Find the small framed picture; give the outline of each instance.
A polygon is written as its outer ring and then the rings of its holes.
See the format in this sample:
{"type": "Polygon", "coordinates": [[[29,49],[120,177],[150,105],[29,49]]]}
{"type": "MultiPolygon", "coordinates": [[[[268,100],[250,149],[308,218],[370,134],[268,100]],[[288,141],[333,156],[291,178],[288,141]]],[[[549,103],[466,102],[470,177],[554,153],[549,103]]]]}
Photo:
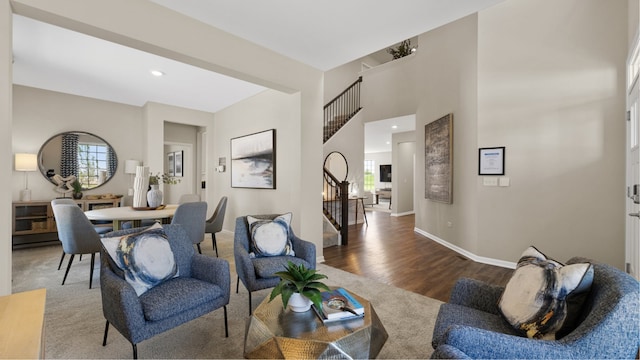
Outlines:
{"type": "Polygon", "coordinates": [[[479,148],[479,166],[478,175],[505,175],[505,147],[492,147],[490,148],[479,148]]]}
{"type": "Polygon", "coordinates": [[[175,174],[175,167],[174,156],[174,152],[169,152],[171,153],[167,153],[167,163],[168,175],[170,176],[174,176],[175,174]]]}
{"type": "Polygon", "coordinates": [[[174,168],[174,176],[178,177],[182,177],[183,175],[183,151],[176,151],[174,154],[175,167],[174,168]]]}

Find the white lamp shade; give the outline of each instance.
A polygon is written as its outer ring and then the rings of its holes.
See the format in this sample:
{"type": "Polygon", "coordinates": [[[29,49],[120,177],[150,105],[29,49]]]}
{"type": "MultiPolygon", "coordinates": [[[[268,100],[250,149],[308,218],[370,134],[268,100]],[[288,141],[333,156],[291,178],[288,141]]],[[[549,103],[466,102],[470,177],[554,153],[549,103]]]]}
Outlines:
{"type": "Polygon", "coordinates": [[[136,174],[137,165],[138,166],[140,165],[140,161],[136,160],[127,160],[125,161],[124,172],[126,174],[136,174]]]}
{"type": "Polygon", "coordinates": [[[15,153],[15,171],[37,171],[37,154],[21,153],[15,153]]]}

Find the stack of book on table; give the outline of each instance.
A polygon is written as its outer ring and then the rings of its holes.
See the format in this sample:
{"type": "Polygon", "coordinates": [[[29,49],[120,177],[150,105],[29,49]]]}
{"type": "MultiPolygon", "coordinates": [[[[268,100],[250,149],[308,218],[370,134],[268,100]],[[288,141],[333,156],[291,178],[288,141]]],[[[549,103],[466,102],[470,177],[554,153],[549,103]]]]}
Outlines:
{"type": "Polygon", "coordinates": [[[322,297],[322,309],[317,309],[315,305],[312,306],[319,318],[325,323],[360,318],[364,317],[364,307],[350,294],[344,288],[338,288],[331,291],[326,291],[321,293],[322,297]],[[348,309],[353,310],[353,312],[349,311],[348,309]]]}

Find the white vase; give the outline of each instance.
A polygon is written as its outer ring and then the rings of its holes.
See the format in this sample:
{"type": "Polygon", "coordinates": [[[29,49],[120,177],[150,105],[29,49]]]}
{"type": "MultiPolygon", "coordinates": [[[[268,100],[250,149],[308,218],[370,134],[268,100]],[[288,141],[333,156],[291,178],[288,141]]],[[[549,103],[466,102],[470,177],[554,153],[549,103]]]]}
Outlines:
{"type": "Polygon", "coordinates": [[[138,207],[142,208],[147,206],[147,196],[146,196],[149,183],[149,168],[144,166],[136,166],[136,176],[134,180],[134,184],[133,207],[138,207]]]}
{"type": "Polygon", "coordinates": [[[297,312],[305,312],[309,310],[312,304],[312,301],[299,293],[293,293],[289,299],[288,304],[292,311],[297,312]]]}
{"type": "Polygon", "coordinates": [[[163,194],[161,190],[159,190],[159,185],[150,185],[152,189],[147,192],[147,200],[149,207],[154,208],[155,208],[161,205],[162,203],[163,198],[163,194]]]}

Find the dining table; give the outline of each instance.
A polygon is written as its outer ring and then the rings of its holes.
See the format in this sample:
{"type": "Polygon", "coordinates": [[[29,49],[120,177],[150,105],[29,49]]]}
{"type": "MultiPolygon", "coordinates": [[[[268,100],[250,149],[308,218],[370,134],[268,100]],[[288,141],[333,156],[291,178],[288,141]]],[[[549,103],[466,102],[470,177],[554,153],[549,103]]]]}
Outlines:
{"type": "Polygon", "coordinates": [[[86,211],[85,214],[89,220],[96,221],[109,221],[113,222],[113,230],[117,230],[121,229],[124,222],[131,222],[133,227],[140,227],[143,220],[157,220],[164,224],[170,223],[171,220],[178,206],[177,204],[169,204],[167,205],[163,205],[157,208],[151,208],[147,207],[143,208],[138,208],[129,206],[106,208],[86,211]]]}

